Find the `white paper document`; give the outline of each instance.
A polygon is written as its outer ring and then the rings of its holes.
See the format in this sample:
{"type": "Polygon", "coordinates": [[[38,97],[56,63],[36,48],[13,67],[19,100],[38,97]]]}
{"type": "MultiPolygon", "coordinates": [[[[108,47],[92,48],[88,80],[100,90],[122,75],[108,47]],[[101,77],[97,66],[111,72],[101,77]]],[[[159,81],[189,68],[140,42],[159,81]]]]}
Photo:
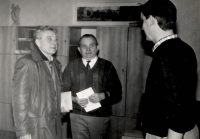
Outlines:
{"type": "MultiPolygon", "coordinates": [[[[89,98],[90,94],[91,95],[95,93],[94,92],[92,88],[90,88],[92,87],[88,88],[84,90],[77,93],[76,93],[78,98],[84,98],[89,98]]],[[[89,101],[89,99],[88,100],[88,102],[87,106],[84,108],[86,112],[89,112],[90,111],[98,108],[102,106],[101,105],[100,103],[93,103],[89,101]]]]}
{"type": "Polygon", "coordinates": [[[70,112],[68,111],[72,110],[72,100],[71,91],[67,92],[65,92],[61,93],[61,112],[70,112]]]}

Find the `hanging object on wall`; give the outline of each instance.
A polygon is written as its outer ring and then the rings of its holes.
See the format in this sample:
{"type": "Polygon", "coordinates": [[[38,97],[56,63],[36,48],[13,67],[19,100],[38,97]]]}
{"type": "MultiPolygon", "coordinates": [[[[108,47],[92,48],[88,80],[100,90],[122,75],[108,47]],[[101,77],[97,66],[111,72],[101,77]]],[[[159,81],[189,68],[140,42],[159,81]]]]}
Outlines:
{"type": "Polygon", "coordinates": [[[13,25],[17,25],[16,26],[20,25],[20,21],[19,17],[20,13],[20,9],[18,5],[14,6],[16,5],[12,4],[11,9],[12,9],[11,13],[11,17],[13,21],[13,25]]]}

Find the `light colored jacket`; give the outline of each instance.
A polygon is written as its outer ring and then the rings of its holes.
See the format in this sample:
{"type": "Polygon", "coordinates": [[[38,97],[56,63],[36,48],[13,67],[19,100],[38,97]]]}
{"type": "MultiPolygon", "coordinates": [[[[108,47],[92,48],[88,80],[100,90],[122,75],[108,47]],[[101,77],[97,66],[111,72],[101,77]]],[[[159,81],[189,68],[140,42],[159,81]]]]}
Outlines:
{"type": "Polygon", "coordinates": [[[53,62],[56,80],[56,89],[55,89],[53,80],[50,72],[44,60],[44,55],[36,49],[29,54],[21,58],[16,62],[15,66],[14,79],[14,85],[12,95],[13,117],[14,117],[15,129],[17,137],[23,136],[27,134],[31,134],[32,139],[61,139],[61,127],[60,104],[61,82],[61,64],[54,58],[53,62]]]}

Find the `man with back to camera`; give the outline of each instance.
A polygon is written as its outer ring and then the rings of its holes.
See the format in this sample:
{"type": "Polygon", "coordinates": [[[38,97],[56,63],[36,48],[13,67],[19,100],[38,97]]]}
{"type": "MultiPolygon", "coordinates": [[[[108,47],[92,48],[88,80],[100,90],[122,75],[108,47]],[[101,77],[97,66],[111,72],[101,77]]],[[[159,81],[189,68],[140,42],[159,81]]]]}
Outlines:
{"type": "Polygon", "coordinates": [[[61,139],[61,128],[60,105],[61,79],[61,65],[59,61],[55,59],[52,55],[56,53],[57,49],[57,32],[54,28],[47,26],[43,26],[37,28],[34,33],[34,37],[36,45],[34,51],[33,49],[31,53],[24,56],[18,60],[15,65],[14,79],[14,88],[12,94],[12,101],[15,130],[16,134],[19,139],[61,139]]]}
{"type": "Polygon", "coordinates": [[[151,65],[149,71],[146,83],[146,89],[143,97],[141,101],[141,108],[142,126],[146,133],[146,139],[199,139],[198,129],[195,122],[195,98],[196,88],[197,74],[196,76],[197,68],[197,62],[195,54],[193,50],[189,45],[184,42],[175,34],[173,30],[176,24],[177,12],[175,5],[169,0],[150,0],[142,6],[142,12],[141,16],[143,21],[142,28],[146,35],[146,39],[153,42],[155,44],[153,48],[153,57],[151,65]]]}
{"type": "Polygon", "coordinates": [[[73,139],[106,139],[109,126],[110,122],[111,109],[111,105],[120,102],[122,95],[122,87],[116,71],[112,63],[108,61],[101,58],[97,57],[98,47],[98,43],[96,37],[90,34],[85,34],[80,38],[79,43],[78,49],[82,56],[82,58],[77,59],[69,63],[65,69],[63,75],[63,84],[62,91],[72,91],[73,110],[70,114],[71,125],[72,135],[73,139]],[[76,93],[88,88],[91,86],[95,93],[88,98],[79,99],[76,95],[76,93]],[[88,103],[88,101],[95,103],[100,102],[101,107],[91,111],[87,112],[84,109],[88,103]]]}

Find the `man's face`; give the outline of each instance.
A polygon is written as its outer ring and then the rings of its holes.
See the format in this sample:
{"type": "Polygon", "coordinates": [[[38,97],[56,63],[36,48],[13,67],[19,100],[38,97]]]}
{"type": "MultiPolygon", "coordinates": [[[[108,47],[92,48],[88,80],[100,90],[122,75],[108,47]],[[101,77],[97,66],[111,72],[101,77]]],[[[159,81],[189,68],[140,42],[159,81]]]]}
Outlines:
{"type": "Polygon", "coordinates": [[[81,53],[82,57],[88,60],[89,60],[93,59],[96,55],[98,50],[96,43],[97,42],[93,39],[95,38],[89,37],[84,37],[86,38],[82,38],[80,42],[80,46],[78,48],[79,52],[81,53]]]}
{"type": "Polygon", "coordinates": [[[141,18],[143,22],[142,26],[142,30],[144,30],[146,36],[146,40],[149,41],[151,41],[151,35],[150,24],[149,17],[147,20],[146,18],[141,12],[141,18]]]}
{"type": "Polygon", "coordinates": [[[43,52],[48,55],[52,55],[56,53],[57,49],[57,37],[56,35],[53,31],[47,30],[43,32],[41,32],[41,39],[36,39],[36,43],[38,46],[42,51],[43,52]]]}

